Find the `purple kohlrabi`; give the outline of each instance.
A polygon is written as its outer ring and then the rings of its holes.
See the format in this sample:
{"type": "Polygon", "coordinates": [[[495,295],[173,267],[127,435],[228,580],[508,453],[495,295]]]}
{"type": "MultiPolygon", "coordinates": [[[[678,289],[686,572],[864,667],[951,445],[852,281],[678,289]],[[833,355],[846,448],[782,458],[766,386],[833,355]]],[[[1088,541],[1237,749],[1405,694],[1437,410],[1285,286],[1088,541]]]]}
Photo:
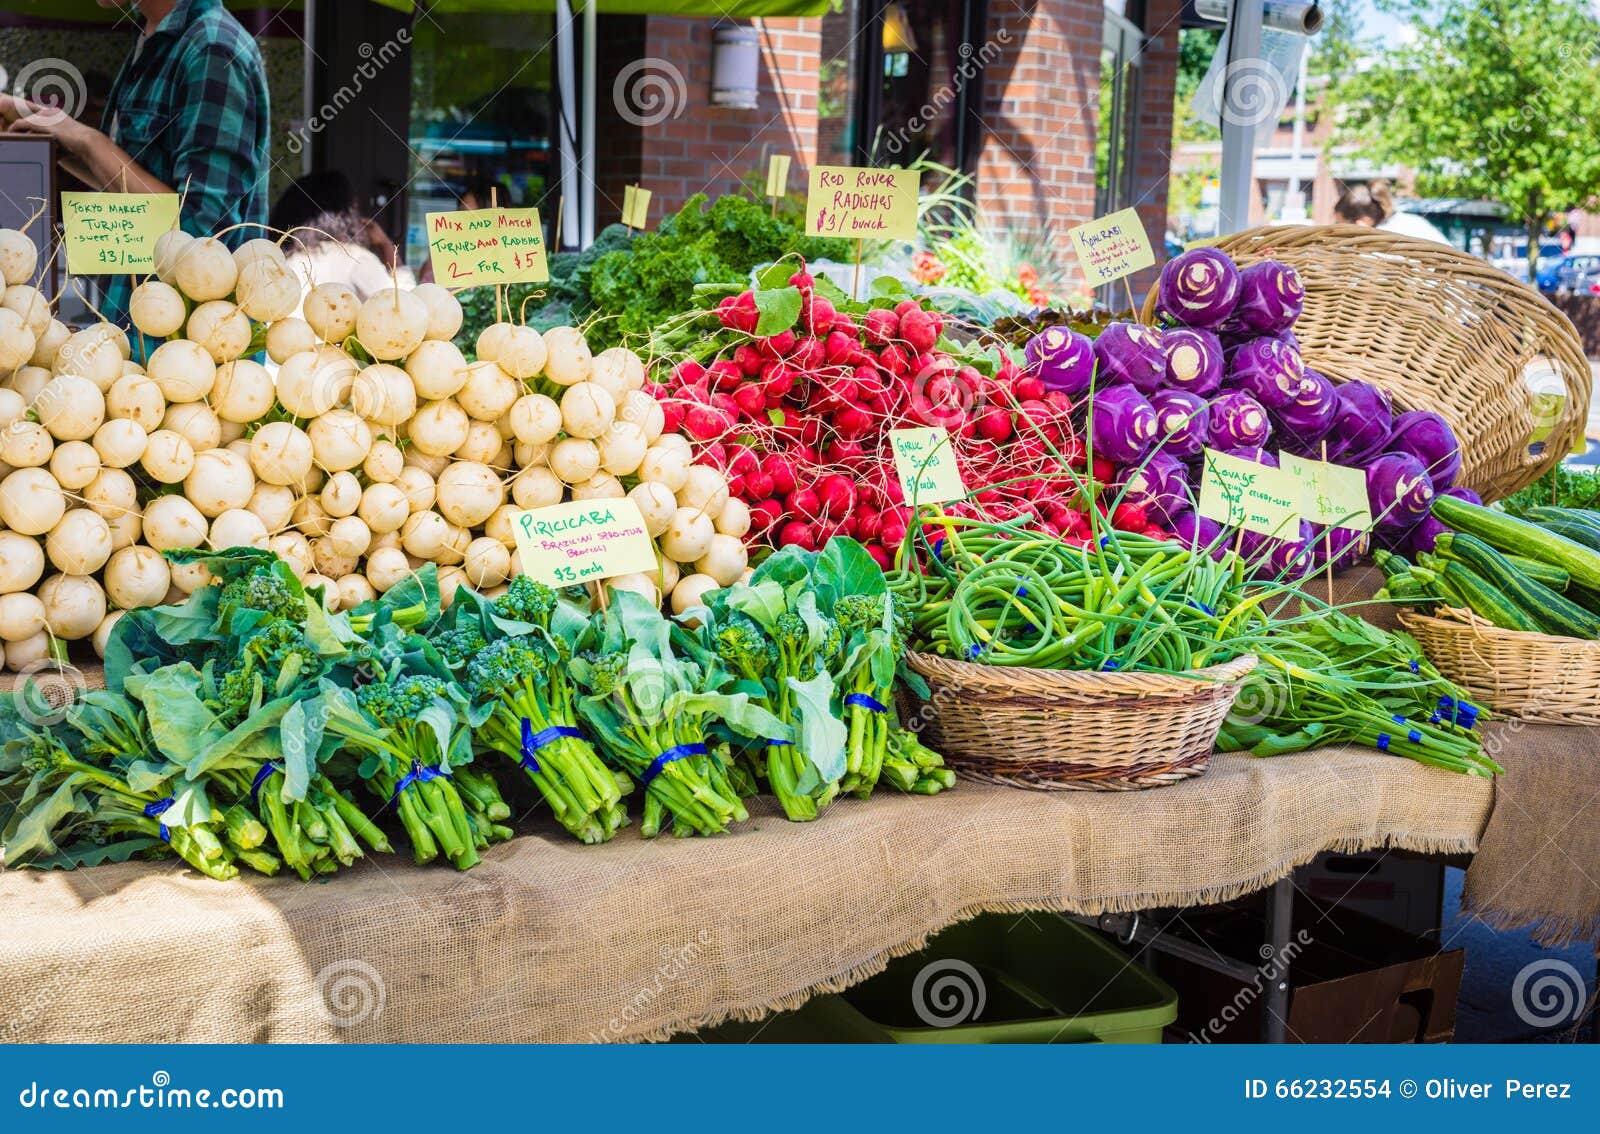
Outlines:
{"type": "Polygon", "coordinates": [[[1064,327],[1049,327],[1030,338],[1024,347],[1024,357],[1029,371],[1037,375],[1047,388],[1075,396],[1089,388],[1095,372],[1094,344],[1088,337],[1064,327]]]}
{"type": "Polygon", "coordinates": [[[1156,328],[1136,323],[1114,322],[1107,325],[1094,341],[1094,351],[1098,365],[1099,385],[1108,387],[1118,383],[1125,383],[1146,394],[1158,389],[1163,383],[1166,373],[1166,360],[1162,347],[1162,332],[1156,328]]]}
{"type": "Polygon", "coordinates": [[[1220,327],[1232,313],[1240,293],[1240,272],[1228,255],[1215,248],[1199,247],[1183,252],[1165,265],[1158,280],[1158,311],[1187,326],[1210,329],[1220,327]]]}
{"type": "Polygon", "coordinates": [[[1263,260],[1241,270],[1239,296],[1228,325],[1232,331],[1258,335],[1272,335],[1289,329],[1301,313],[1306,295],[1298,274],[1292,267],[1273,260],[1263,260]]]}
{"type": "Polygon", "coordinates": [[[1180,327],[1167,330],[1162,337],[1166,363],[1165,377],[1168,387],[1184,390],[1200,396],[1208,396],[1216,391],[1221,382],[1223,373],[1223,354],[1220,341],[1213,332],[1196,328],[1180,327]]]}

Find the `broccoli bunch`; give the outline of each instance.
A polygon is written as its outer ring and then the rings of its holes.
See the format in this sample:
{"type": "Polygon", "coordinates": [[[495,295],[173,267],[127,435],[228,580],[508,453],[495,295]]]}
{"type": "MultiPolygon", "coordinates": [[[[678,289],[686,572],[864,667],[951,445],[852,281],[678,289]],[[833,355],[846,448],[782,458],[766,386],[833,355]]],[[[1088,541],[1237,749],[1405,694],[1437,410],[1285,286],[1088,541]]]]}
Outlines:
{"type": "Polygon", "coordinates": [[[820,640],[814,641],[810,627],[801,615],[791,610],[779,616],[776,621],[774,631],[779,666],[782,676],[805,680],[822,672],[840,651],[843,641],[838,624],[832,619],[824,619],[825,630],[820,640]]]}
{"type": "Polygon", "coordinates": [[[276,573],[268,570],[259,570],[229,582],[223,587],[219,599],[219,609],[247,609],[261,612],[273,619],[300,619],[304,609],[303,599],[276,573]]]}
{"type": "Polygon", "coordinates": [[[431,638],[444,661],[454,671],[469,663],[478,653],[486,648],[488,644],[479,625],[474,622],[464,622],[431,638]]]}
{"type": "Polygon", "coordinates": [[[511,579],[506,592],[494,600],[493,605],[495,612],[504,618],[528,623],[548,629],[551,616],[555,609],[558,599],[555,591],[525,575],[518,575],[511,579]]]}
{"type": "Polygon", "coordinates": [[[382,727],[398,731],[416,729],[419,715],[437,699],[447,697],[449,687],[441,679],[427,675],[411,674],[394,683],[372,682],[362,686],[356,692],[356,703],[371,719],[382,727]]]}
{"type": "MultiPolygon", "coordinates": [[[[626,786],[604,764],[578,728],[574,692],[565,672],[569,649],[540,630],[517,638],[498,638],[476,654],[466,667],[462,684],[473,703],[492,707],[488,718],[477,727],[477,743],[512,759],[524,769],[563,826],[588,844],[609,840],[628,820],[621,799],[626,786]]],[[[539,601],[539,595],[524,588],[524,597],[539,601]]],[[[519,609],[529,612],[526,602],[519,609]]]]}
{"type": "Polygon", "coordinates": [[[718,657],[728,669],[742,679],[761,683],[779,662],[779,652],[777,646],[754,620],[743,614],[734,614],[715,633],[715,644],[718,657]]]}

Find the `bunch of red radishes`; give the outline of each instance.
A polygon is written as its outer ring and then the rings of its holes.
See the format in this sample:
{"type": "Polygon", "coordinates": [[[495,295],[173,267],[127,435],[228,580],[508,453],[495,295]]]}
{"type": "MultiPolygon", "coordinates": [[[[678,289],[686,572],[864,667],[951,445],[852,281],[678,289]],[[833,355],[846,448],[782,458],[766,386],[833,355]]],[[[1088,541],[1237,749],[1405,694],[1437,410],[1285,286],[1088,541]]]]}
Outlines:
{"type": "MultiPolygon", "coordinates": [[[[945,317],[912,299],[856,304],[820,293],[812,276],[802,268],[787,279],[787,289],[748,290],[724,298],[685,340],[685,356],[653,390],[664,407],[667,430],[680,429],[699,444],[698,460],[720,468],[752,512],[751,538],[778,546],[820,547],[834,534],[855,537],[886,568],[906,535],[909,517],[886,434],[893,428],[938,426],[949,432],[969,499],[945,505],[949,514],[1025,522],[1038,529],[1081,541],[1091,534],[1082,479],[1066,468],[1105,484],[1114,474],[1110,463],[1096,459],[1090,471],[1068,396],[1050,391],[1012,358],[998,350],[974,351],[945,339],[945,317]]],[[[1110,519],[1119,528],[1161,535],[1140,508],[1113,508],[1110,519]]]]}

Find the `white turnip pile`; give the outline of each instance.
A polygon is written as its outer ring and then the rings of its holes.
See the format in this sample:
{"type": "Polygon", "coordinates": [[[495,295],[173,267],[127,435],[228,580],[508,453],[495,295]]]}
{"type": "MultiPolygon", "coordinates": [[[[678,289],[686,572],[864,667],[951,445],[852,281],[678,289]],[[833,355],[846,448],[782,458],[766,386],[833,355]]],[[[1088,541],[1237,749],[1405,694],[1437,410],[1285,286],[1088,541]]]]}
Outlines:
{"type": "Polygon", "coordinates": [[[633,499],[660,551],[658,571],[611,582],[682,610],[747,573],[748,510],[716,469],[695,463],[685,437],[663,433],[664,419],[638,355],[619,347],[592,356],[581,330],[496,323],[477,337],[472,363],[452,340],[463,322],[460,304],[440,286],[383,291],[364,302],[340,283],[303,290],[276,242],[258,238],[231,252],[220,240],[170,232],[156,243],[156,274],[133,289],[129,319],[150,346],[136,350],[127,332],[105,323],[75,332],[52,317],[50,306],[29,283],[37,258],[23,233],[0,232],[0,498],[0,656],[13,671],[38,662],[67,642],[86,641],[100,653],[121,610],[180,600],[211,581],[204,566],[170,564],[161,552],[177,548],[251,546],[273,549],[336,610],[370,600],[428,562],[437,564],[446,603],[463,584],[493,595],[522,569],[512,532],[517,512],[572,500],[633,499]]]}

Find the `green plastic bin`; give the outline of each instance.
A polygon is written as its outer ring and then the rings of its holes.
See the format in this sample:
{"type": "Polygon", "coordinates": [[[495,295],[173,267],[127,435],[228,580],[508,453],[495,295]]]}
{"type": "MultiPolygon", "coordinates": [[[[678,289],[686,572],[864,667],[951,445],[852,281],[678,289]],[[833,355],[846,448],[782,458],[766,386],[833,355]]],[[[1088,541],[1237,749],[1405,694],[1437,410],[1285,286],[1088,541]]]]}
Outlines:
{"type": "Polygon", "coordinates": [[[1162,1032],[1177,1016],[1177,993],[1089,929],[1051,913],[1024,916],[985,915],[942,931],[921,952],[894,960],[885,972],[843,992],[844,1000],[897,1043],[1161,1043],[1162,1032]]]}

